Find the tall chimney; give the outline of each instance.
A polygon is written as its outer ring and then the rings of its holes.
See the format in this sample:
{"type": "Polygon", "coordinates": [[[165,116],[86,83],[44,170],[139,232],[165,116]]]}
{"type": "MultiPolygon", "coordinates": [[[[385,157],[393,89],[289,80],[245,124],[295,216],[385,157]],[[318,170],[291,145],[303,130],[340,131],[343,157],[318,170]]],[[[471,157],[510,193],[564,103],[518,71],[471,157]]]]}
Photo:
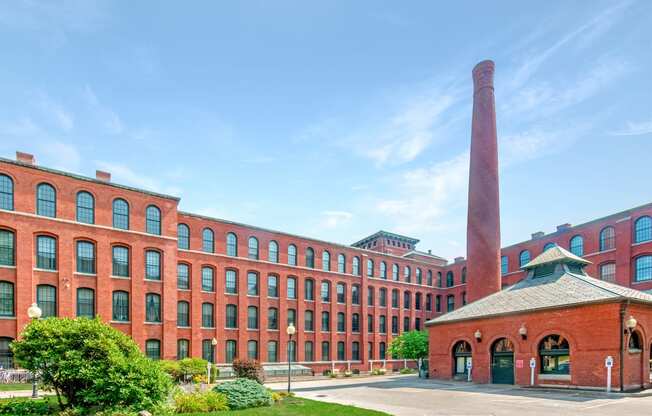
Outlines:
{"type": "Polygon", "coordinates": [[[497,140],[494,89],[493,85],[494,61],[486,60],[477,64],[472,72],[474,85],[469,184],[467,228],[467,268],[469,279],[467,294],[469,303],[501,290],[500,253],[499,190],[497,140]]]}

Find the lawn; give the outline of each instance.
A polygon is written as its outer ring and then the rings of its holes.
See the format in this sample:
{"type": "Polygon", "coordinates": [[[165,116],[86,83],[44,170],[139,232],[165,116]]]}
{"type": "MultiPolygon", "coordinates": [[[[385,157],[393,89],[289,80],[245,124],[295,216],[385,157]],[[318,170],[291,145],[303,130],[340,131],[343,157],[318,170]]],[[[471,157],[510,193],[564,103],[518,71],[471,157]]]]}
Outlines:
{"type": "Polygon", "coordinates": [[[32,385],[28,383],[9,383],[7,384],[0,384],[0,391],[9,391],[26,390],[30,390],[32,389],[32,385]]]}
{"type": "Polygon", "coordinates": [[[386,413],[349,406],[328,403],[294,397],[284,399],[284,400],[270,407],[253,408],[249,409],[232,411],[208,413],[197,413],[187,414],[183,416],[208,416],[235,415],[239,416],[254,415],[258,416],[303,415],[315,416],[324,415],[334,416],[338,415],[357,416],[386,416],[386,413]]]}

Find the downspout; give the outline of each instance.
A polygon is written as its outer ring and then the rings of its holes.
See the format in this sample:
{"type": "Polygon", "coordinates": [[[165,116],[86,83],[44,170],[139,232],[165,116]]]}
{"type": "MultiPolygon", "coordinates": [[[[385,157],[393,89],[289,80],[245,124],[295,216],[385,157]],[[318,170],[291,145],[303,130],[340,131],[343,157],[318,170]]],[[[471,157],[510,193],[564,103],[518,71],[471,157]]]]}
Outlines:
{"type": "Polygon", "coordinates": [[[625,354],[624,337],[624,320],[626,313],[627,308],[629,301],[621,303],[620,314],[620,366],[619,365],[620,392],[624,392],[624,358],[625,354]]]}

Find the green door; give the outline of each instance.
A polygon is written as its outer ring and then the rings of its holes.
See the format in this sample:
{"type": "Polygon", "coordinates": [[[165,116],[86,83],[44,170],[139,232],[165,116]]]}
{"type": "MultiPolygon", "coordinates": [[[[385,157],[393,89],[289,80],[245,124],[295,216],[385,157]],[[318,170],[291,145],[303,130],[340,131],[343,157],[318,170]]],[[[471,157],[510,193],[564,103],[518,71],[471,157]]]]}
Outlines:
{"type": "Polygon", "coordinates": [[[501,384],[514,384],[514,360],[513,353],[498,353],[493,355],[492,362],[492,383],[501,384]]]}

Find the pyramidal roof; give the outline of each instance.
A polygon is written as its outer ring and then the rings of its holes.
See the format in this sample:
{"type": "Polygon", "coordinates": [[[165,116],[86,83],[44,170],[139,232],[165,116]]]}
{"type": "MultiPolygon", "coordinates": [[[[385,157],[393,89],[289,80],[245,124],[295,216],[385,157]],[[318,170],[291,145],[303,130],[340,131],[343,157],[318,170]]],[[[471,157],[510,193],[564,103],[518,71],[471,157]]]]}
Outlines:
{"type": "Polygon", "coordinates": [[[590,277],[584,273],[583,268],[589,262],[560,247],[552,247],[523,267],[529,271],[527,277],[514,285],[441,316],[426,322],[426,326],[430,326],[459,321],[530,312],[541,310],[571,307],[585,304],[615,302],[625,300],[652,305],[652,295],[640,291],[590,277]]]}

